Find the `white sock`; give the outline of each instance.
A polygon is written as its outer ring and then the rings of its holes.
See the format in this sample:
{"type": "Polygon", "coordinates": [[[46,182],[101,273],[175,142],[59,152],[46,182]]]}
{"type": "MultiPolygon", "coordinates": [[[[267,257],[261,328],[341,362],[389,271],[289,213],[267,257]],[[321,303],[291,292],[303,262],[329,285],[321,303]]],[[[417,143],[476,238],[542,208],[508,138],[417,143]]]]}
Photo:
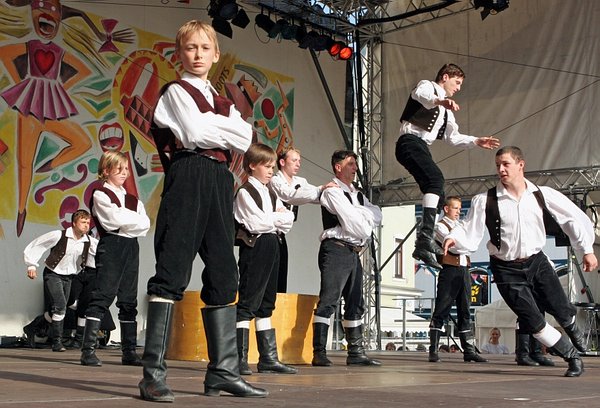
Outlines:
{"type": "Polygon", "coordinates": [[[555,345],[560,339],[562,335],[558,330],[551,326],[546,322],[546,326],[539,332],[533,334],[533,337],[539,341],[547,347],[551,347],[555,345]]]}

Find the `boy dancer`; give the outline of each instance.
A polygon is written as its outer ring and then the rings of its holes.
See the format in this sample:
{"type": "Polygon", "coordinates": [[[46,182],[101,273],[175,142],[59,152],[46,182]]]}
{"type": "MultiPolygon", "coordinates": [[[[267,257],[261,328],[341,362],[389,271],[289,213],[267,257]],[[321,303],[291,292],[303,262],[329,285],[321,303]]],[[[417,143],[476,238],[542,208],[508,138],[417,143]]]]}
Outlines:
{"type": "Polygon", "coordinates": [[[206,395],[214,396],[223,391],[242,397],[265,397],[268,393],[247,383],[240,377],[236,335],[236,318],[237,268],[234,254],[233,177],[228,168],[230,149],[242,154],[249,148],[252,136],[252,126],[243,120],[231,101],[218,95],[207,79],[210,68],[219,58],[219,49],[215,30],[208,24],[193,20],[181,26],[176,37],[176,53],[185,71],[181,79],[164,87],[154,111],[153,135],[166,173],[163,192],[158,214],[155,238],[156,273],[148,282],[149,303],[148,308],[143,377],[139,384],[141,397],[147,401],[174,402],[174,395],[166,383],[167,367],[164,358],[167,346],[174,301],[181,300],[190,279],[194,259],[198,253],[205,265],[201,298],[206,305],[202,312],[209,357],[204,390],[206,395]]]}
{"type": "Polygon", "coordinates": [[[257,367],[259,372],[272,372],[290,374],[296,374],[297,370],[280,362],[278,358],[275,331],[271,325],[271,317],[276,303],[279,260],[280,238],[291,229],[294,219],[293,212],[285,208],[281,201],[267,186],[272,177],[277,155],[271,148],[263,144],[253,144],[244,155],[243,166],[249,177],[247,182],[239,188],[234,204],[234,217],[239,224],[237,236],[243,236],[239,243],[239,298],[237,306],[237,339],[240,364],[240,374],[245,375],[253,374],[248,365],[248,349],[250,321],[255,318],[256,337],[260,357],[257,367]]]}
{"type": "MultiPolygon", "coordinates": [[[[50,249],[50,253],[46,260],[43,274],[44,284],[44,292],[47,296],[49,301],[49,315],[51,322],[49,337],[52,341],[52,351],[57,352],[67,351],[62,342],[63,327],[71,286],[72,278],[87,265],[89,260],[92,267],[98,241],[87,234],[90,228],[90,214],[84,210],[77,210],[72,217],[72,226],[65,230],[60,230],[49,232],[33,240],[24,250],[24,260],[27,267],[27,276],[31,279],[36,279],[38,263],[43,254],[50,249]]],[[[38,317],[31,323],[24,328],[27,339],[31,347],[35,347],[35,329],[38,324],[45,324],[47,320],[44,315],[38,317]]]]}
{"type": "MultiPolygon", "coordinates": [[[[305,178],[297,176],[301,165],[301,154],[299,150],[292,146],[288,146],[281,151],[278,155],[277,164],[279,170],[271,179],[269,186],[282,201],[286,207],[294,212],[294,221],[296,221],[298,212],[298,206],[309,203],[318,204],[321,193],[325,188],[338,186],[332,181],[325,185],[317,186],[309,184],[305,178]]],[[[287,290],[288,262],[288,249],[285,235],[281,234],[281,238],[279,271],[277,292],[284,294],[287,290]]]]}
{"type": "Polygon", "coordinates": [[[137,342],[137,293],[139,269],[139,246],[137,238],[145,236],[150,227],[150,221],[145,211],[143,203],[124,189],[123,184],[129,175],[128,158],[122,152],[108,151],[101,156],[98,171],[98,178],[104,182],[102,186],[94,190],[90,205],[95,224],[100,236],[96,258],[97,277],[96,285],[85,313],[86,318],[82,345],[81,364],[88,366],[101,366],[101,362],[95,354],[96,340],[103,318],[116,296],[121,332],[122,364],[140,366],[141,361],[135,350],[137,342]]]}
{"type": "Polygon", "coordinates": [[[434,229],[438,203],[444,192],[444,176],[434,161],[428,147],[436,140],[443,140],[454,146],[467,147],[479,146],[483,148],[492,149],[499,146],[499,140],[492,137],[477,137],[460,134],[453,112],[460,110],[459,106],[451,97],[460,90],[466,74],[455,64],[446,64],[438,72],[435,81],[423,80],[413,89],[401,117],[400,137],[397,142],[395,153],[397,160],[414,178],[423,194],[423,218],[412,256],[430,266],[438,269],[442,268],[434,256],[444,253],[434,240],[434,229]]]}
{"type": "MultiPolygon", "coordinates": [[[[439,340],[444,323],[450,314],[452,304],[456,302],[459,336],[463,353],[464,362],[487,362],[487,360],[480,356],[472,342],[470,306],[471,306],[471,279],[467,268],[471,265],[468,255],[450,252],[446,255],[438,256],[439,262],[443,267],[438,276],[437,289],[437,296],[435,302],[435,306],[430,325],[430,337],[429,362],[440,362],[438,352],[439,340]]],[[[451,196],[446,198],[444,208],[444,217],[436,224],[435,233],[436,242],[441,244],[452,229],[458,224],[461,210],[461,201],[459,197],[451,196]]]]}

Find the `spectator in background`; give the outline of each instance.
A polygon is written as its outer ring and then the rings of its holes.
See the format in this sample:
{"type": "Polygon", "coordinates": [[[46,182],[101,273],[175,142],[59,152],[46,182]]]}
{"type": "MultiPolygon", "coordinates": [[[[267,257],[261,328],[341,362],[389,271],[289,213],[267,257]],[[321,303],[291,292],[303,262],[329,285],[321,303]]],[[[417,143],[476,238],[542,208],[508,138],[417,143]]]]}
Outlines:
{"type": "Polygon", "coordinates": [[[503,344],[500,344],[499,341],[501,334],[500,330],[496,326],[490,330],[489,342],[483,345],[481,349],[483,353],[494,354],[510,354],[508,347],[503,344]]]}

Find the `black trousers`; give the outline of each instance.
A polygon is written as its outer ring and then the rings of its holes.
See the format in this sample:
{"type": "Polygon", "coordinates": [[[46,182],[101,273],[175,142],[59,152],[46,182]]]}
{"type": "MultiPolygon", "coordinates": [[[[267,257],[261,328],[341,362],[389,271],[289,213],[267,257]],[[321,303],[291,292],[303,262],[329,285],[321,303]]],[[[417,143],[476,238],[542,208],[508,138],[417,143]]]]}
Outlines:
{"type": "Polygon", "coordinates": [[[493,273],[494,279],[500,293],[508,305],[518,317],[520,332],[533,334],[542,330],[546,324],[543,312],[545,311],[552,315],[562,328],[570,325],[573,317],[576,313],[576,309],[569,301],[552,266],[543,251],[531,257],[525,262],[506,262],[490,257],[490,268],[493,273]]]}
{"type": "Polygon", "coordinates": [[[471,331],[470,301],[471,291],[471,280],[467,268],[463,266],[458,266],[444,265],[438,276],[437,289],[437,294],[434,311],[432,318],[430,327],[439,329],[443,327],[445,320],[449,317],[451,309],[453,303],[456,302],[457,312],[457,327],[460,332],[471,331]]]}
{"type": "Polygon", "coordinates": [[[279,249],[280,243],[276,234],[263,234],[257,238],[254,248],[242,245],[239,252],[239,296],[237,306],[237,321],[249,321],[256,317],[263,318],[271,317],[275,306],[277,291],[279,260],[279,249]]]}
{"type": "Polygon", "coordinates": [[[228,305],[236,300],[238,272],[234,254],[233,177],[226,164],[192,153],[180,153],[175,158],[165,178],[162,198],[157,217],[155,240],[156,274],[148,281],[148,294],[174,300],[181,300],[191,278],[193,261],[199,253],[205,267],[202,274],[203,287],[200,298],[208,305],[228,305]]]}
{"type": "Polygon", "coordinates": [[[334,313],[341,298],[344,297],[344,320],[350,320],[354,321],[362,319],[364,311],[364,300],[362,294],[363,271],[359,256],[350,248],[330,239],[326,239],[321,242],[318,258],[321,280],[319,298],[315,314],[321,317],[328,318],[334,313]]]}
{"type": "Polygon", "coordinates": [[[116,305],[119,310],[118,317],[120,321],[135,321],[137,314],[137,295],[139,268],[139,247],[137,238],[129,238],[111,234],[108,234],[101,238],[98,244],[95,261],[96,261],[97,277],[95,288],[91,295],[91,299],[85,313],[86,317],[91,317],[102,320],[116,296],[117,300],[116,305]]]}
{"type": "Polygon", "coordinates": [[[72,280],[75,275],[65,275],[57,274],[45,266],[43,273],[44,288],[49,304],[49,314],[66,315],[67,302],[71,288],[71,284],[72,280]]]}
{"type": "Polygon", "coordinates": [[[277,286],[277,293],[287,293],[288,263],[288,248],[286,239],[284,234],[280,235],[281,241],[279,251],[278,281],[277,286]]]}
{"type": "Polygon", "coordinates": [[[414,178],[420,189],[423,194],[430,193],[438,195],[442,199],[444,195],[444,177],[442,171],[435,163],[432,157],[428,146],[423,140],[416,136],[411,134],[400,135],[396,145],[395,155],[398,162],[407,169],[407,170],[414,178]]]}

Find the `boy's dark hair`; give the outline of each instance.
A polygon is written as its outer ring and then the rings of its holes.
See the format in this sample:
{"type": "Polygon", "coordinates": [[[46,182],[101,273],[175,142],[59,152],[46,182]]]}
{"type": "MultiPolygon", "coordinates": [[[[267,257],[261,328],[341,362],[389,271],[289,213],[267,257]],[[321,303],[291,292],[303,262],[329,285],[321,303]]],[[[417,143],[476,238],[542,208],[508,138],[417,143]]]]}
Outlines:
{"type": "Polygon", "coordinates": [[[356,160],[358,159],[357,155],[353,151],[343,150],[338,150],[333,153],[331,159],[331,163],[334,174],[335,172],[335,165],[341,162],[347,158],[348,157],[352,157],[356,160]]]}
{"type": "Polygon", "coordinates": [[[524,155],[522,151],[519,147],[513,146],[504,146],[497,151],[495,156],[498,157],[504,154],[509,154],[518,162],[524,160],[524,155]]]}
{"type": "Polygon", "coordinates": [[[275,162],[277,159],[277,155],[274,150],[270,147],[264,144],[260,143],[253,143],[246,152],[243,157],[243,167],[246,173],[250,175],[252,174],[252,170],[250,169],[250,165],[265,164],[271,162],[275,162]]]}
{"type": "Polygon", "coordinates": [[[450,63],[448,63],[441,67],[437,74],[435,81],[436,82],[440,82],[445,74],[447,74],[450,78],[455,77],[461,78],[465,78],[465,74],[461,68],[454,64],[450,63]]]}
{"type": "Polygon", "coordinates": [[[90,219],[91,217],[90,213],[87,211],[83,209],[80,209],[73,213],[71,218],[72,222],[73,223],[74,223],[80,219],[82,218],[85,219],[90,219]]]}

